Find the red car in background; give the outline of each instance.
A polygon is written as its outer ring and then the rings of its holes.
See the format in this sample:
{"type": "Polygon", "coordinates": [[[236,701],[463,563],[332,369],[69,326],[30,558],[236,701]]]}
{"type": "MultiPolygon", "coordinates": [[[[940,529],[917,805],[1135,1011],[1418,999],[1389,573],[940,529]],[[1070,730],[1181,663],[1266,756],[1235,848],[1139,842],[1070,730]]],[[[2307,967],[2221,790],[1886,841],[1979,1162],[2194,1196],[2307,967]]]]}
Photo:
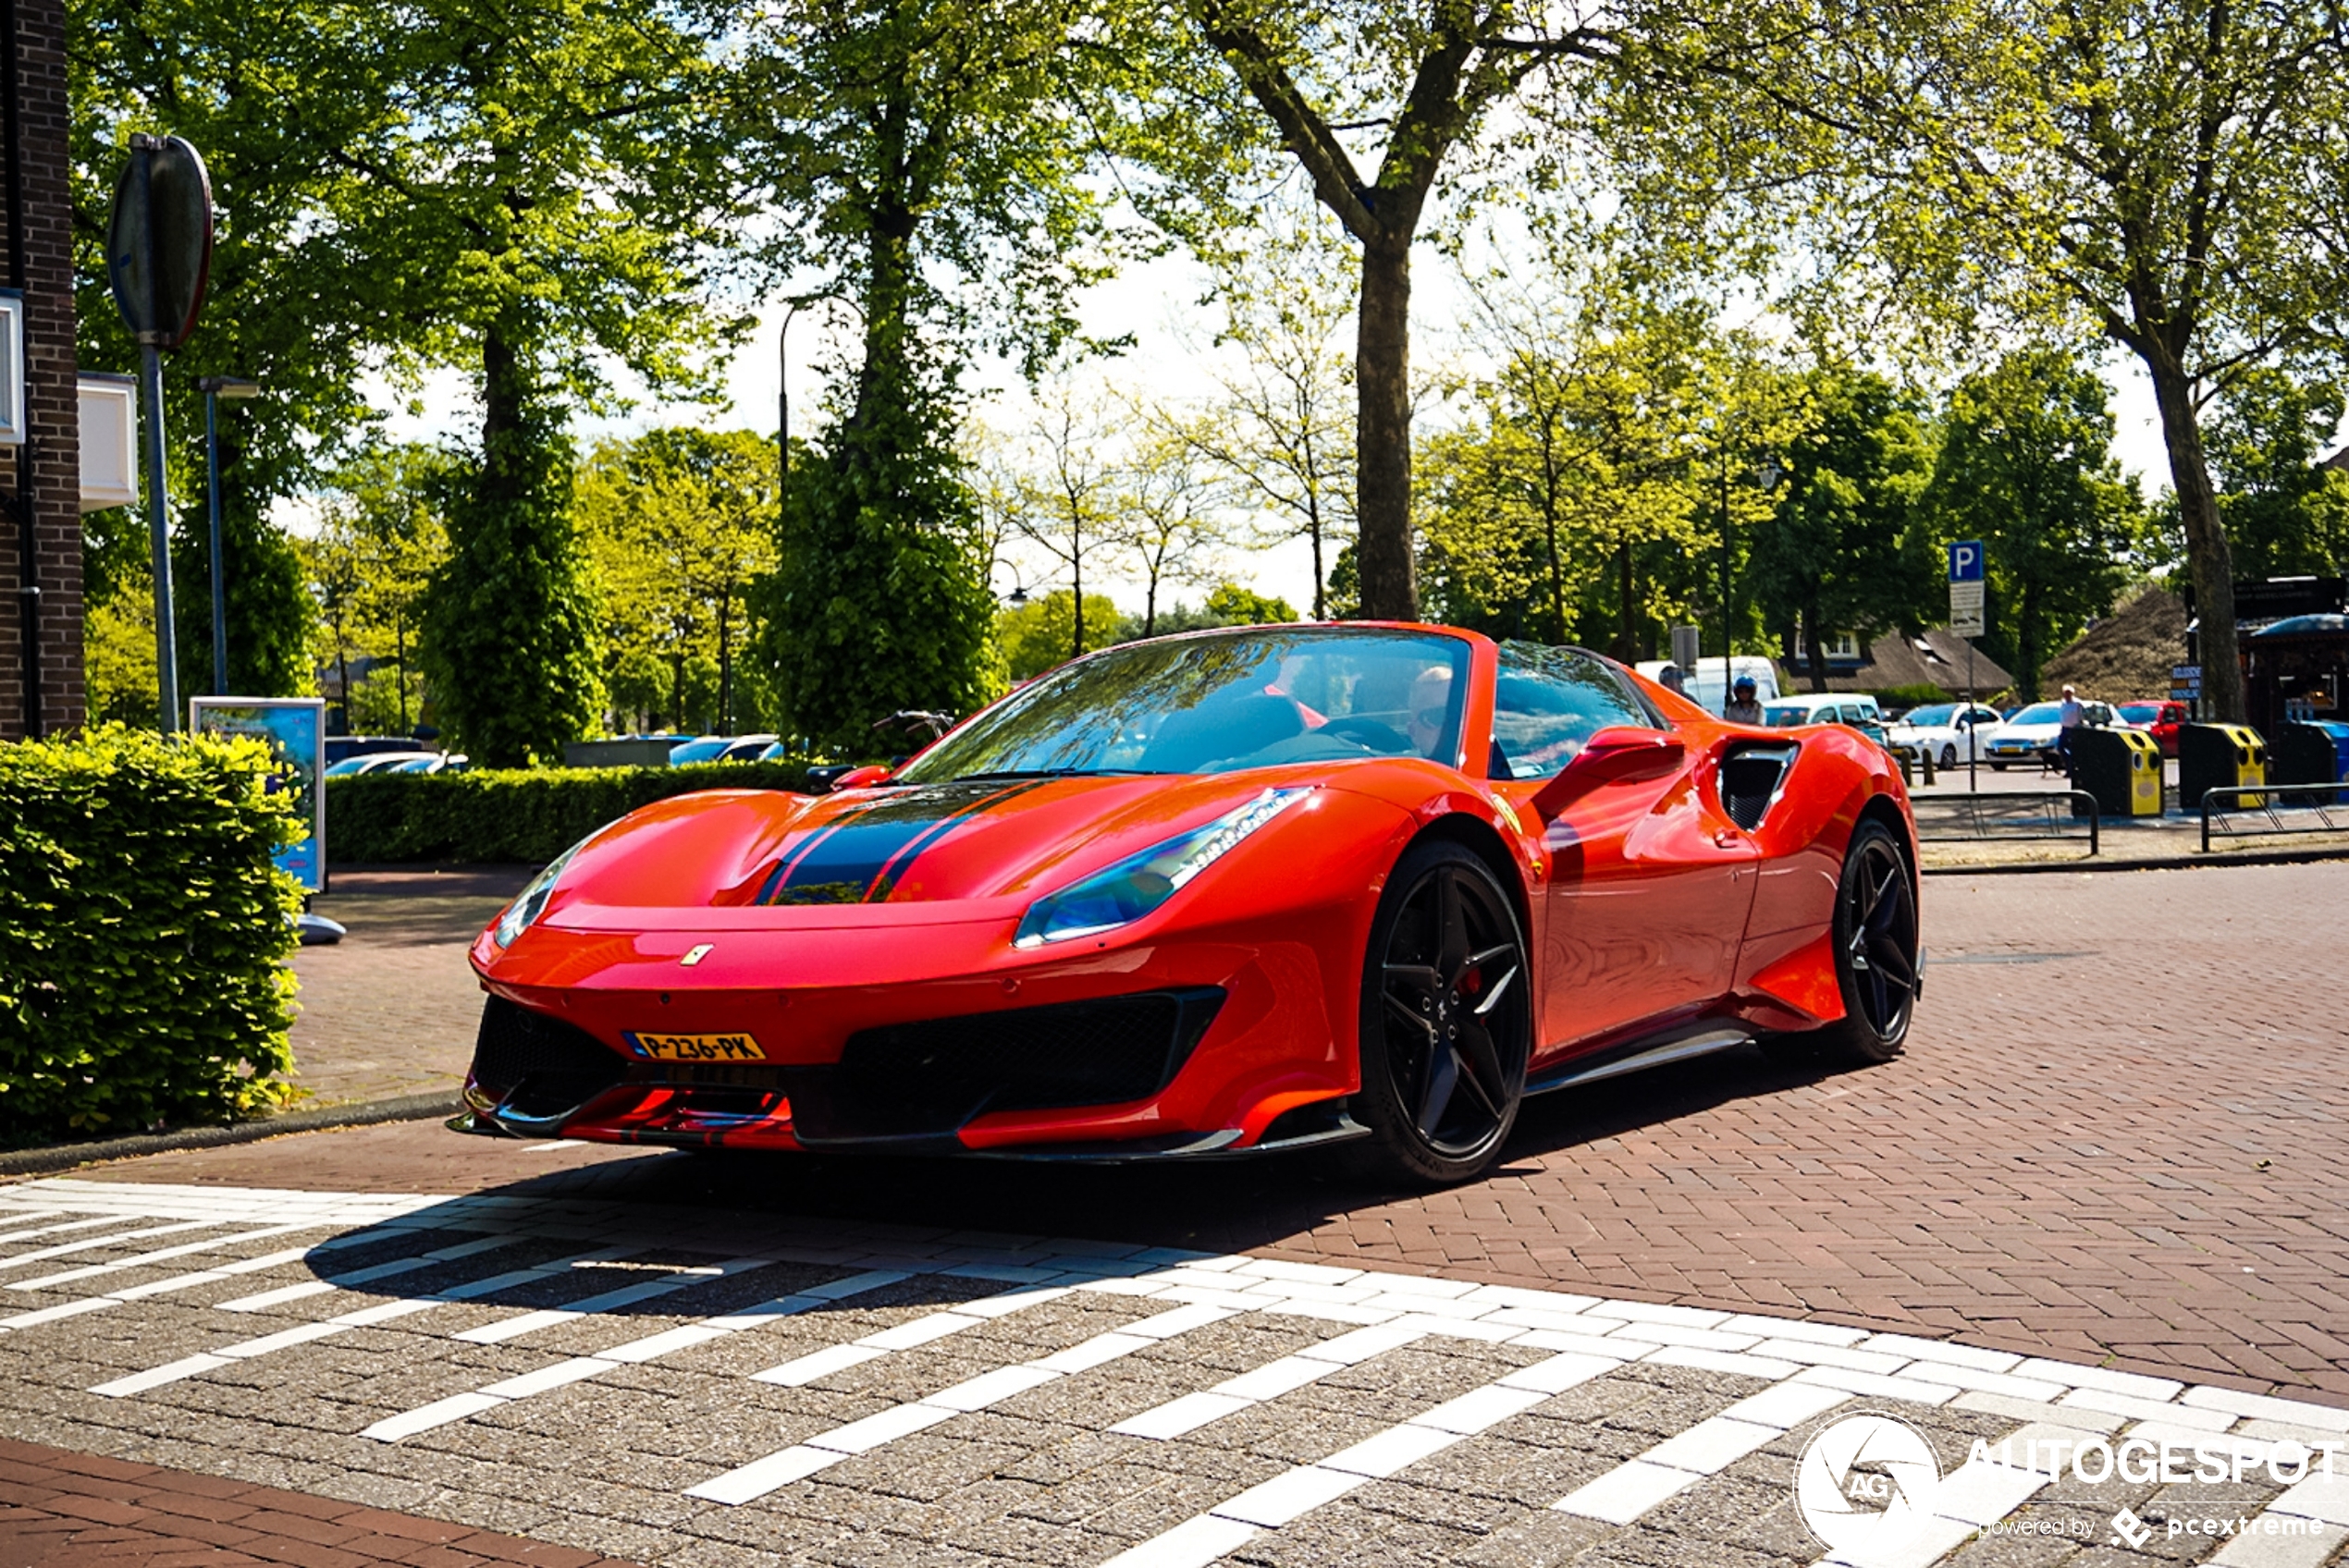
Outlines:
{"type": "Polygon", "coordinates": [[[2178,728],[2187,720],[2188,709],[2185,702],[2171,700],[2148,700],[2117,704],[2117,712],[2129,726],[2148,731],[2160,747],[2165,757],[2175,758],[2178,753],[2178,728]]]}
{"type": "Polygon", "coordinates": [[[660,802],[601,829],[547,867],[472,947],[487,998],[460,1131],[694,1146],[874,1150],[1090,1159],[1197,1157],[1359,1140],[1390,1172],[1433,1182],[1472,1178],[1496,1159],[1524,1096],[1765,1038],[1793,1053],[1876,1062],[1900,1050],[1920,984],[1915,833],[1897,766],[1865,737],[1832,724],[1773,730],[1730,725],[1598,655],[1429,626],[1359,623],[1227,629],[1120,645],[1076,660],[1012,692],[894,770],[861,768],[828,796],[721,789],[660,802]]]}

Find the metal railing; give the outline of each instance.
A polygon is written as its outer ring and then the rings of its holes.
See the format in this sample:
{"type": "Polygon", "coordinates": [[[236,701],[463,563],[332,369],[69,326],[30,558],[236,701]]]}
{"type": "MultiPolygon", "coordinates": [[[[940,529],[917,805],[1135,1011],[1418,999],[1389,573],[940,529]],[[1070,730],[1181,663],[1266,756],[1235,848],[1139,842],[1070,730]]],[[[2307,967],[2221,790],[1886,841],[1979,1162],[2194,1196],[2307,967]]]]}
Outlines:
{"type": "Polygon", "coordinates": [[[1912,800],[1912,806],[1921,841],[1948,841],[2065,839],[2077,837],[2076,829],[2085,822],[2091,857],[2100,851],[2100,818],[2095,797],[2085,790],[2063,790],[1999,792],[1912,800]]]}
{"type": "Polygon", "coordinates": [[[2201,803],[2203,852],[2210,851],[2215,817],[2221,836],[2235,837],[2349,831],[2349,786],[2337,783],[2269,785],[2212,788],[2204,792],[2201,803]],[[2288,825],[2277,813],[2277,796],[2306,800],[2306,805],[2295,811],[2295,825],[2288,825]],[[2261,825],[2236,827],[2235,817],[2256,815],[2261,825]],[[2233,814],[2213,804],[2223,796],[2239,808],[2233,814]]]}

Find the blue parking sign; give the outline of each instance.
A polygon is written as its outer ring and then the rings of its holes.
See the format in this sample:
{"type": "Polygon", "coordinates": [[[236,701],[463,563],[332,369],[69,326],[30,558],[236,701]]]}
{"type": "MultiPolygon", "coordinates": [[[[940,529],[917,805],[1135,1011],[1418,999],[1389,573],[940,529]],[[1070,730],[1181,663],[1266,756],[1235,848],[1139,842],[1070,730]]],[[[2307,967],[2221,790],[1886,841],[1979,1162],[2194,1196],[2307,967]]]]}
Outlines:
{"type": "Polygon", "coordinates": [[[1982,582],[1985,576],[1985,551],[1981,541],[1950,542],[1947,546],[1949,582],[1982,582]]]}

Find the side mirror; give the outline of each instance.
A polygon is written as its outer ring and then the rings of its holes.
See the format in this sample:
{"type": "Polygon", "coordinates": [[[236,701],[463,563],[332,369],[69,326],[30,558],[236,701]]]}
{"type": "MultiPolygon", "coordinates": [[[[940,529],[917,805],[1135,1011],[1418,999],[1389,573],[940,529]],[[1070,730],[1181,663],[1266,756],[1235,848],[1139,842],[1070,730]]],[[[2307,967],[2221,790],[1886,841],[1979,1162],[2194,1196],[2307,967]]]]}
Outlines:
{"type": "Polygon", "coordinates": [[[1543,817],[1553,816],[1567,803],[1590,790],[1607,783],[1660,777],[1679,768],[1685,757],[1685,745],[1677,735],[1661,730],[1631,726],[1610,726],[1594,732],[1563,771],[1536,792],[1531,803],[1543,817]]]}
{"type": "Polygon", "coordinates": [[[820,766],[808,769],[806,775],[812,793],[822,794],[860,788],[885,780],[892,771],[888,766],[867,765],[856,767],[820,766]]]}

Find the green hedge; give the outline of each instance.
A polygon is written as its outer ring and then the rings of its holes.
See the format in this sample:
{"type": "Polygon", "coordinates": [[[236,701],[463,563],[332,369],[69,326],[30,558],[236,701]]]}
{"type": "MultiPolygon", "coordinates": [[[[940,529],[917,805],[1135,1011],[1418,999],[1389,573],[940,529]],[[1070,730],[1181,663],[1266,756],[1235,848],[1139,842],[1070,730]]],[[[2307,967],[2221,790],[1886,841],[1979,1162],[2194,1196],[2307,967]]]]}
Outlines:
{"type": "Polygon", "coordinates": [[[292,1093],[278,1077],[292,1069],[288,1036],[295,979],[284,963],[296,943],[289,916],[300,909],[300,888],[271,863],[292,823],[292,796],[266,790],[269,752],[255,740],[178,740],[112,725],[69,740],[0,745],[0,1147],[191,1122],[220,1122],[285,1101],[292,1093]]]}
{"type": "Polygon", "coordinates": [[[326,780],[327,855],[334,864],[433,863],[545,864],[601,826],[647,803],[694,790],[719,788],[804,789],[806,769],[794,763],[736,763],[667,767],[486,770],[435,774],[363,774],[326,780]]]}

